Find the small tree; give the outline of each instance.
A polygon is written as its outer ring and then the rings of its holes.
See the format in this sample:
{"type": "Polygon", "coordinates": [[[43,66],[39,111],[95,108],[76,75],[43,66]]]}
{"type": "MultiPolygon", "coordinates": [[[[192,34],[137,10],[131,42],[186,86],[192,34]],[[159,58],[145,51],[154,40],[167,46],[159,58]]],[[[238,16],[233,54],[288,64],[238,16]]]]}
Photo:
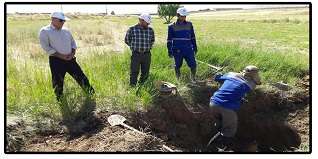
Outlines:
{"type": "Polygon", "coordinates": [[[158,7],[158,13],[159,17],[165,19],[165,24],[169,24],[173,18],[175,15],[176,17],[176,13],[177,9],[181,6],[178,4],[160,4],[158,7]]]}

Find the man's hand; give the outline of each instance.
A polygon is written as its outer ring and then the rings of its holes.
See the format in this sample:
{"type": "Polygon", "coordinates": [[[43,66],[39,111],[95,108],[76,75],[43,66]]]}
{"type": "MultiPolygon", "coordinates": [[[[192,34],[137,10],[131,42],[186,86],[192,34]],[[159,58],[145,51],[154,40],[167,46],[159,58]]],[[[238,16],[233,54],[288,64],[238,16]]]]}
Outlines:
{"type": "Polygon", "coordinates": [[[74,58],[75,53],[73,53],[66,55],[65,55],[57,52],[53,54],[53,56],[58,57],[58,58],[63,60],[68,61],[74,58]]]}
{"type": "Polygon", "coordinates": [[[73,59],[75,54],[75,52],[71,52],[73,53],[66,55],[66,60],[68,61],[73,59]]]}
{"type": "Polygon", "coordinates": [[[217,73],[213,75],[213,80],[216,81],[222,76],[223,76],[223,74],[219,72],[217,72],[217,73]]]}
{"type": "Polygon", "coordinates": [[[52,55],[58,58],[63,60],[67,60],[67,55],[62,54],[58,52],[56,52],[52,55]]]}
{"type": "Polygon", "coordinates": [[[68,61],[73,59],[75,55],[76,51],[75,49],[72,49],[72,52],[66,56],[66,60],[68,60],[68,61]]]}

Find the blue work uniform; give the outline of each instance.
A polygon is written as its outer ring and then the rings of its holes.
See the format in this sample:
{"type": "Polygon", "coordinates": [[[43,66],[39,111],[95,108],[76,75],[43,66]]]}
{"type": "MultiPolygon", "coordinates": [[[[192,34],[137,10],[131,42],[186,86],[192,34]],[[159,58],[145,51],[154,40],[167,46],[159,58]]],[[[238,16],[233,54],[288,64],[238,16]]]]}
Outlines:
{"type": "Polygon", "coordinates": [[[178,69],[182,66],[183,58],[186,60],[187,64],[190,68],[196,68],[195,53],[197,52],[197,48],[195,36],[193,27],[191,22],[186,21],[182,22],[177,21],[172,24],[168,26],[168,31],[167,46],[169,55],[175,56],[174,57],[175,61],[176,69],[178,69]]]}
{"type": "Polygon", "coordinates": [[[222,86],[214,93],[210,100],[210,105],[216,105],[221,106],[228,109],[234,110],[238,110],[240,107],[242,98],[250,91],[256,87],[255,83],[247,81],[248,80],[244,79],[242,75],[238,73],[231,72],[224,75],[216,75],[215,77],[215,81],[219,82],[223,82],[222,86]]]}

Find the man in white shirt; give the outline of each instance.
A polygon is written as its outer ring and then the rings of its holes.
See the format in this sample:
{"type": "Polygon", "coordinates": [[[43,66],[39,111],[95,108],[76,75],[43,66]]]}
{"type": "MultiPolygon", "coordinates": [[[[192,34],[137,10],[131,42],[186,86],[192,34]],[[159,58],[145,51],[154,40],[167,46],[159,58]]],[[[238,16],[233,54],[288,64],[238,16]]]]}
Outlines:
{"type": "Polygon", "coordinates": [[[87,94],[90,95],[94,94],[94,90],[86,76],[83,72],[80,67],[76,61],[75,55],[77,47],[72,35],[68,29],[63,26],[65,21],[69,19],[61,12],[53,12],[51,15],[51,24],[47,26],[41,28],[39,35],[40,42],[41,46],[46,52],[49,56],[49,60],[50,68],[52,76],[52,83],[54,91],[58,101],[60,101],[63,94],[63,89],[64,79],[66,72],[70,74],[87,94]]]}

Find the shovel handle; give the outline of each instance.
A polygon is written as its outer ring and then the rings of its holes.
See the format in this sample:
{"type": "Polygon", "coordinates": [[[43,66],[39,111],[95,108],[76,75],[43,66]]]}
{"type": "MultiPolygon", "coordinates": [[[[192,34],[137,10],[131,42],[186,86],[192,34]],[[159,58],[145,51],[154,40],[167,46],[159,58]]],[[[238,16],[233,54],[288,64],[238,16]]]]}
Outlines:
{"type": "Polygon", "coordinates": [[[220,134],[221,136],[221,132],[219,132],[215,134],[209,141],[206,147],[208,147],[220,134]]]}
{"type": "Polygon", "coordinates": [[[145,135],[146,135],[146,134],[128,125],[124,123],[122,123],[120,124],[127,128],[140,134],[145,135]]]}
{"type": "Polygon", "coordinates": [[[174,150],[165,145],[162,145],[162,146],[164,149],[169,151],[170,152],[176,152],[174,150]]]}
{"type": "Polygon", "coordinates": [[[211,68],[215,69],[215,70],[219,71],[223,69],[223,67],[218,67],[207,63],[199,60],[197,58],[196,61],[198,61],[200,63],[205,64],[211,68]]]}

